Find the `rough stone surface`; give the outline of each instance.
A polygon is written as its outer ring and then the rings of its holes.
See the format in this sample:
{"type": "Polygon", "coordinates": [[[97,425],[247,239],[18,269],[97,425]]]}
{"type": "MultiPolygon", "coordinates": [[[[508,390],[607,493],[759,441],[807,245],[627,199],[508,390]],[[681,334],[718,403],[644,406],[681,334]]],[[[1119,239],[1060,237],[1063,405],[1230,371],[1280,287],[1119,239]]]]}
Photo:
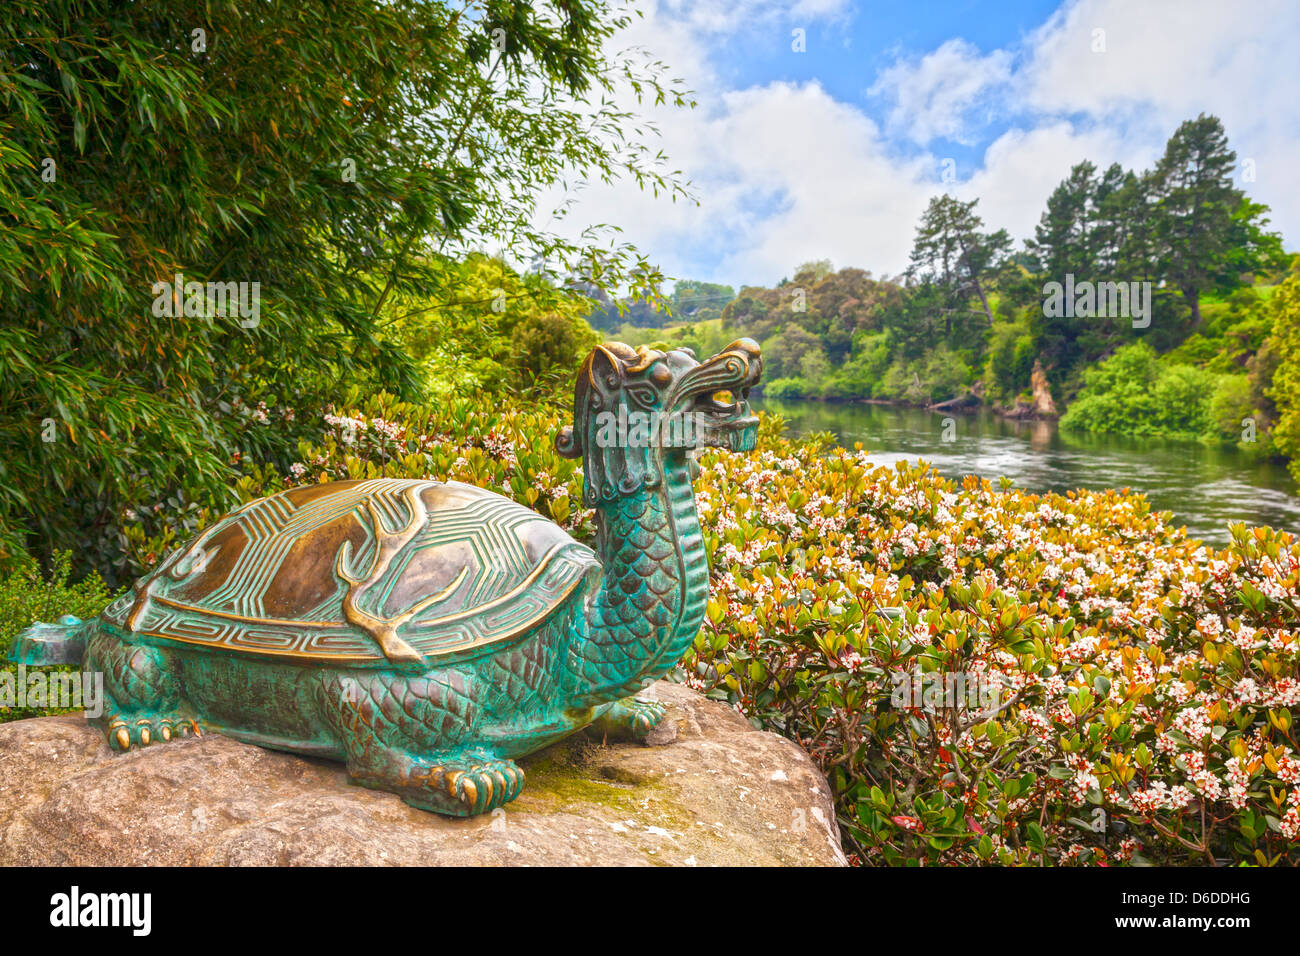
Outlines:
{"type": "Polygon", "coordinates": [[[1046,374],[1039,360],[1036,358],[1031,374],[1032,400],[1019,396],[1011,406],[994,406],[995,412],[1004,418],[1033,421],[1052,421],[1060,417],[1052,396],[1046,374]]]}
{"type": "Polygon", "coordinates": [[[210,734],[118,756],[78,714],[0,724],[0,864],[132,865],[844,865],[827,784],[808,757],[788,740],[755,730],[733,711],[679,686],[660,682],[650,692],[671,707],[651,746],[604,741],[582,734],[523,760],[527,783],[519,799],[493,815],[457,821],[410,808],[393,795],[351,786],[340,764],[269,751],[210,734]]]}
{"type": "Polygon", "coordinates": [[[1033,410],[1038,417],[1046,419],[1058,417],[1058,413],[1052,397],[1046,374],[1039,360],[1035,359],[1031,375],[1031,382],[1033,398],[1033,410]]]}

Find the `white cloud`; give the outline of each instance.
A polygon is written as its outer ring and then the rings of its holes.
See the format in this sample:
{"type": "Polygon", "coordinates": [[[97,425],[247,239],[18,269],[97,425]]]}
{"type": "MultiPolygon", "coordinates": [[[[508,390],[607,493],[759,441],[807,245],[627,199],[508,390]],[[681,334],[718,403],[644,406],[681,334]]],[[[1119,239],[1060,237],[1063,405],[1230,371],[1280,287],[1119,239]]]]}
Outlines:
{"type": "Polygon", "coordinates": [[[788,274],[798,262],[823,257],[888,275],[905,267],[918,215],[938,186],[939,158],[918,150],[939,137],[970,141],[993,113],[1012,125],[989,142],[974,169],[958,168],[957,195],[981,199],[979,210],[990,228],[1006,227],[1018,240],[1031,236],[1051,189],[1082,159],[1140,169],[1151,166],[1178,123],[1205,110],[1221,117],[1239,157],[1254,159],[1259,178],[1246,191],[1274,208],[1273,221],[1294,248],[1300,241],[1300,191],[1293,188],[1291,171],[1300,152],[1300,105],[1291,50],[1300,38],[1300,4],[1263,0],[1246,12],[1205,0],[1181,0],[1176,4],[1132,4],[1117,0],[1076,0],[1014,46],[984,54],[962,39],[949,40],[926,55],[899,58],[874,77],[861,78],[884,106],[884,130],[861,106],[835,99],[820,83],[773,82],[730,90],[712,66],[713,47],[757,21],[790,23],[796,9],[809,16],[842,17],[844,0],[807,0],[784,4],[771,0],[669,0],[644,10],[626,38],[658,54],[697,91],[700,107],[692,111],[645,110],[660,128],[664,152],[695,183],[701,205],[657,201],[628,184],[589,189],[572,217],[576,223],[615,222],[669,274],[732,283],[769,284],[788,274]],[[1091,52],[1097,28],[1105,30],[1105,53],[1091,52]]]}
{"type": "Polygon", "coordinates": [[[835,100],[819,84],[778,83],[721,94],[713,109],[665,122],[664,149],[693,179],[701,204],[666,203],[624,186],[590,191],[582,203],[583,220],[615,221],[671,275],[725,281],[736,285],[774,282],[807,259],[829,257],[838,265],[864,265],[879,273],[902,271],[913,227],[937,181],[933,163],[925,158],[902,163],[886,155],[878,126],[857,109],[835,100]],[[712,275],[704,275],[692,264],[704,258],[721,260],[712,275]]]}
{"type": "Polygon", "coordinates": [[[1057,121],[1032,129],[1012,128],[996,139],[985,151],[983,166],[962,182],[955,192],[964,200],[980,198],[977,210],[991,228],[1006,228],[1013,237],[1021,239],[1031,237],[1045,207],[1047,198],[1075,164],[1086,158],[1102,169],[1116,161],[1126,168],[1144,168],[1154,160],[1154,152],[1131,144],[1103,126],[1081,129],[1066,121],[1057,121]]]}
{"type": "MultiPolygon", "coordinates": [[[[587,188],[572,215],[574,223],[614,222],[669,275],[728,282],[734,285],[775,282],[808,258],[829,257],[838,264],[867,264],[878,273],[901,270],[906,262],[906,243],[899,257],[898,230],[908,235],[924,205],[923,176],[936,177],[927,159],[898,164],[885,156],[880,129],[861,110],[832,98],[818,83],[779,83],[728,91],[714,73],[708,57],[711,32],[699,26],[774,14],[780,4],[742,1],[735,3],[669,4],[638,19],[621,40],[658,54],[698,92],[696,110],[641,109],[662,131],[658,145],[693,183],[700,205],[656,199],[627,182],[587,188]],[[899,175],[915,180],[908,189],[898,189],[899,175]],[[697,263],[717,260],[716,269],[702,269],[697,263]]],[[[825,16],[839,15],[846,5],[838,0],[805,0],[796,7],[825,16]]]]}
{"type": "Polygon", "coordinates": [[[888,119],[891,129],[900,131],[918,144],[926,145],[939,136],[965,143],[971,141],[964,131],[966,116],[980,103],[988,104],[987,95],[995,88],[1005,85],[1011,77],[1011,53],[999,49],[986,56],[970,43],[958,38],[949,40],[932,52],[917,59],[901,58],[881,72],[868,91],[870,95],[886,95],[895,102],[888,119]]]}
{"type": "MultiPolygon", "coordinates": [[[[850,0],[798,0],[792,3],[787,0],[662,0],[646,18],[658,17],[689,25],[693,30],[715,33],[730,32],[742,27],[775,21],[816,20],[834,20],[846,13],[850,7],[850,0]]],[[[644,10],[646,4],[636,4],[644,10]]]]}
{"type": "Polygon", "coordinates": [[[1031,55],[1017,82],[1025,105],[1043,114],[1082,115],[1086,124],[1123,132],[1126,143],[1145,146],[1154,159],[1179,123],[1202,112],[1218,115],[1240,160],[1253,159],[1257,175],[1255,183],[1239,183],[1254,198],[1271,206],[1273,223],[1293,249],[1300,241],[1300,191],[1294,188],[1294,170],[1300,151],[1300,91],[1297,87],[1296,49],[1300,36],[1300,5],[1291,0],[1257,0],[1248,5],[1224,4],[1215,0],[1180,0],[1175,4],[1126,2],[1122,0],[1080,0],[1061,9],[1029,39],[1031,55]],[[1105,52],[1093,52],[1095,30],[1103,30],[1105,52]]]}
{"type": "Polygon", "coordinates": [[[1030,57],[1021,74],[1027,104],[1044,111],[1081,111],[1095,116],[1154,111],[1168,124],[1205,110],[1223,116],[1233,113],[1257,114],[1261,107],[1285,106],[1296,101],[1294,84],[1286,82],[1300,26],[1300,7],[1290,0],[1254,0],[1249,8],[1207,0],[1136,4],[1123,0],[1076,0],[1053,15],[1029,40],[1030,57]],[[1094,49],[1099,38],[1105,49],[1094,49]]]}
{"type": "Polygon", "coordinates": [[[867,265],[878,273],[900,271],[906,263],[906,244],[899,246],[898,233],[909,236],[934,181],[933,165],[925,158],[902,163],[886,155],[877,125],[856,109],[833,99],[818,85],[776,84],[726,95],[726,112],[716,125],[722,143],[744,144],[730,156],[719,156],[733,185],[759,183],[783,197],[778,211],[750,223],[742,210],[730,217],[745,228],[736,230],[735,243],[723,260],[721,272],[769,281],[791,272],[794,265],[811,258],[828,257],[838,265],[867,265]]]}

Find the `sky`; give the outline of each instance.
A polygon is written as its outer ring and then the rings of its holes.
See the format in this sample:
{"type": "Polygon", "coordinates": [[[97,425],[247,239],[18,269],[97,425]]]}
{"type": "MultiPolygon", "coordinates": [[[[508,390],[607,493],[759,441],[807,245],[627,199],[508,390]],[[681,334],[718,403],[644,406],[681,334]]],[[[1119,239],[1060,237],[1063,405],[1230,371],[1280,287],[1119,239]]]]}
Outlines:
{"type": "Polygon", "coordinates": [[[931,197],[946,190],[963,200],[975,199],[988,229],[1005,228],[1019,241],[1031,236],[1048,196],[1073,165],[1086,158],[1103,168],[1114,161],[1138,171],[1152,166],[1179,123],[1205,111],[1220,117],[1239,159],[1238,186],[1271,207],[1272,224],[1292,252],[1300,247],[1300,2],[1296,0],[1010,0],[931,2],[927,0],[635,0],[640,15],[614,44],[642,46],[666,63],[695,92],[696,109],[637,108],[660,132],[656,145],[691,182],[698,204],[657,199],[626,182],[583,189],[568,221],[616,225],[668,275],[734,285],[772,285],[812,258],[895,276],[905,268],[916,222],[931,197]]]}

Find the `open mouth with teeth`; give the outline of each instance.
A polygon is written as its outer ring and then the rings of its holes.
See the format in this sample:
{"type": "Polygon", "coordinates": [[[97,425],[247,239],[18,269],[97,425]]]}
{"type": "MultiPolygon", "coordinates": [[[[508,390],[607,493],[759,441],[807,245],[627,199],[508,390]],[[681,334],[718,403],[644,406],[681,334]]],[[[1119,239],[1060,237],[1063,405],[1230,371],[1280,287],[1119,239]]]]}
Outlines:
{"type": "Polygon", "coordinates": [[[738,452],[750,451],[755,447],[758,419],[751,412],[748,400],[750,388],[746,386],[733,393],[728,391],[715,392],[698,395],[690,407],[696,418],[696,427],[700,445],[704,447],[718,447],[738,452]]]}
{"type": "Polygon", "coordinates": [[[677,383],[675,407],[694,416],[698,446],[723,448],[735,452],[753,451],[757,436],[758,418],[752,414],[748,400],[751,389],[761,378],[761,355],[758,344],[748,339],[740,339],[719,353],[685,374],[677,383]]]}

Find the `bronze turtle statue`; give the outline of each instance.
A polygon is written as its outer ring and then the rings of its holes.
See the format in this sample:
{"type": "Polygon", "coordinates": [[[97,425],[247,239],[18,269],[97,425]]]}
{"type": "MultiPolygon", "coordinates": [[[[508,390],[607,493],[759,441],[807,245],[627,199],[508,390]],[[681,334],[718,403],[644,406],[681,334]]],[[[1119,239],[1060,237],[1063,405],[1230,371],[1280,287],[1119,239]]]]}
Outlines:
{"type": "Polygon", "coordinates": [[[573,421],[555,440],[561,454],[584,459],[584,502],[596,510],[599,556],[541,515],[493,492],[457,482],[379,478],[298,487],[251,502],[212,525],[92,620],[37,624],[20,635],[10,658],[28,664],[76,663],[105,675],[105,707],[97,722],[116,751],[160,743],[207,729],[263,747],[342,760],[355,783],[394,792],[416,807],[457,816],[487,812],[517,797],[525,776],[514,761],[597,721],[642,739],[664,717],[663,705],[634,696],[673,667],[698,634],[708,597],[708,566],[691,483],[691,449],[710,445],[743,452],[754,448],[757,425],[746,400],[761,371],[760,349],[743,338],[702,363],[687,348],[664,352],[612,343],[596,347],[579,370],[573,421]]]}

